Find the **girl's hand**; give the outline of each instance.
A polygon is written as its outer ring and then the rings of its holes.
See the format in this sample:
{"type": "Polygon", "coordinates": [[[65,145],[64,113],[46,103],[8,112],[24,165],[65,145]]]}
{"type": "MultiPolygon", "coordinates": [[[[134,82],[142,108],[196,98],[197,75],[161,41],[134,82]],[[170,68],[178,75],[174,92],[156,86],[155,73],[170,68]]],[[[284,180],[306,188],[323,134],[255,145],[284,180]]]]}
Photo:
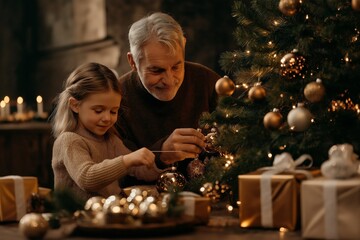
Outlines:
{"type": "Polygon", "coordinates": [[[145,165],[149,168],[153,166],[155,163],[154,164],[155,159],[155,155],[148,149],[144,147],[145,148],[142,148],[133,152],[123,156],[123,160],[126,167],[127,168],[135,166],[145,165]]]}

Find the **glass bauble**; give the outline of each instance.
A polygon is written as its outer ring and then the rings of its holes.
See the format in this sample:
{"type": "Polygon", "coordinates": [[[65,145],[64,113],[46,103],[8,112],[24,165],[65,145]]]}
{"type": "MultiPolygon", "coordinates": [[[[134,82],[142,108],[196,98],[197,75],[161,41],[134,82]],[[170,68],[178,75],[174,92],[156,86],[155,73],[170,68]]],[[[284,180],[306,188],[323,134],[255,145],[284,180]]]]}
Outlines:
{"type": "Polygon", "coordinates": [[[303,103],[299,103],[297,107],[291,110],[288,114],[287,119],[290,129],[296,132],[302,132],[306,130],[310,127],[312,119],[312,115],[309,110],[304,107],[303,103]]]}
{"type": "Polygon", "coordinates": [[[172,169],[166,171],[161,174],[158,180],[157,179],[156,187],[159,193],[166,192],[172,192],[184,190],[183,189],[186,183],[186,180],[184,176],[180,173],[176,171],[176,168],[170,168],[172,169]]]}
{"type": "Polygon", "coordinates": [[[263,123],[265,127],[266,128],[270,130],[275,130],[279,129],[283,122],[283,117],[279,111],[278,109],[275,109],[271,112],[269,112],[264,116],[263,123]]]}
{"type": "Polygon", "coordinates": [[[216,84],[215,85],[215,89],[218,94],[218,95],[223,96],[231,96],[235,90],[235,85],[234,83],[229,77],[225,75],[225,76],[217,80],[216,84]]]}
{"type": "Polygon", "coordinates": [[[284,15],[288,16],[292,16],[296,14],[298,12],[301,5],[301,4],[300,0],[280,0],[279,5],[279,9],[284,15]]]}
{"type": "Polygon", "coordinates": [[[283,57],[280,62],[280,74],[285,77],[291,79],[297,78],[302,76],[304,75],[305,67],[305,58],[299,54],[297,49],[295,49],[290,53],[289,53],[284,56],[283,57]]]}
{"type": "Polygon", "coordinates": [[[49,224],[41,214],[35,213],[28,213],[21,218],[19,222],[19,230],[23,235],[29,239],[42,239],[46,233],[49,228],[49,224]]]}
{"type": "Polygon", "coordinates": [[[318,102],[322,100],[324,98],[325,94],[325,88],[323,84],[321,79],[317,79],[315,82],[311,82],[306,85],[304,89],[304,95],[307,100],[312,103],[318,102]]]}

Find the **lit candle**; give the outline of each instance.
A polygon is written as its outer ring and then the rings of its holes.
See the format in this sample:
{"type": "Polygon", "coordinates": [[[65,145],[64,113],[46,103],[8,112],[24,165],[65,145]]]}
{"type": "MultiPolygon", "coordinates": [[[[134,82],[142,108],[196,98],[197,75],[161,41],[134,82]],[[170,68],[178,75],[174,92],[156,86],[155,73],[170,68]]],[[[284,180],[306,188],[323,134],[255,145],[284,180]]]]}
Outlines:
{"type": "Polygon", "coordinates": [[[36,99],[37,103],[37,112],[38,116],[42,116],[43,114],[43,100],[41,96],[39,94],[39,97],[38,95],[36,99]]]}
{"type": "Polygon", "coordinates": [[[0,109],[1,107],[0,114],[0,118],[5,118],[6,116],[5,110],[6,104],[4,100],[3,99],[0,103],[0,109]]]}
{"type": "Polygon", "coordinates": [[[22,114],[23,112],[23,99],[22,97],[18,97],[17,100],[17,112],[18,114],[22,114]]]}
{"type": "Polygon", "coordinates": [[[10,98],[7,96],[5,96],[4,99],[5,105],[6,103],[5,108],[5,116],[9,116],[11,114],[10,107],[10,98]]]}

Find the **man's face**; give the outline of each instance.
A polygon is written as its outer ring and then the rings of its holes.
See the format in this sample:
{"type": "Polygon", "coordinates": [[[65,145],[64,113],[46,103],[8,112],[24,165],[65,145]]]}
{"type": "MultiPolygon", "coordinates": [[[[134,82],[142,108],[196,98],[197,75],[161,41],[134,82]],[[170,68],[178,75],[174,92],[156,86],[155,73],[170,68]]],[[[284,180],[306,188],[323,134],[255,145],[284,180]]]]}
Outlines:
{"type": "Polygon", "coordinates": [[[184,54],[182,49],[178,46],[174,55],[166,46],[156,41],[150,41],[144,48],[143,56],[140,60],[137,69],[140,78],[143,85],[151,95],[161,101],[169,101],[174,98],[184,79],[184,54]]]}

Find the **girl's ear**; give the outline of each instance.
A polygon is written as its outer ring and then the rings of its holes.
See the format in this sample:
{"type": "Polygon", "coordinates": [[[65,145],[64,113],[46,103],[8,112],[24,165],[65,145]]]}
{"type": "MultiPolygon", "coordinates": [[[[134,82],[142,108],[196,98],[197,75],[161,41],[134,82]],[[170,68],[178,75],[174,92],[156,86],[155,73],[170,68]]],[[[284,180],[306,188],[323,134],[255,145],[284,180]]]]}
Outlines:
{"type": "Polygon", "coordinates": [[[72,111],[76,113],[80,112],[79,111],[79,101],[73,97],[70,97],[69,100],[69,105],[72,111]]]}

